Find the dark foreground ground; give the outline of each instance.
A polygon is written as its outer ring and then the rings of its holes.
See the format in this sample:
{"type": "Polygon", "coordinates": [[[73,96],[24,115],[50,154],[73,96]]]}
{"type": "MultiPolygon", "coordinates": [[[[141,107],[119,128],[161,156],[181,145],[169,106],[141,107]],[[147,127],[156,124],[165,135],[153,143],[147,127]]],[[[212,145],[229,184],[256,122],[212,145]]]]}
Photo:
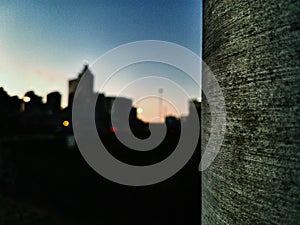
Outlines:
{"type": "MultiPolygon", "coordinates": [[[[42,136],[28,137],[2,140],[0,147],[0,225],[33,225],[37,224],[70,225],[193,225],[200,224],[200,211],[201,195],[200,174],[197,170],[200,159],[200,154],[198,149],[188,164],[177,174],[171,178],[161,183],[145,187],[132,187],[120,185],[109,181],[103,178],[91,169],[82,157],[77,148],[67,148],[65,136],[53,137],[46,135],[42,136]]],[[[169,134],[160,147],[147,154],[136,154],[120,145],[111,135],[103,138],[110,147],[112,154],[124,161],[138,165],[149,164],[168,156],[177,142],[177,134],[169,134]]]]}

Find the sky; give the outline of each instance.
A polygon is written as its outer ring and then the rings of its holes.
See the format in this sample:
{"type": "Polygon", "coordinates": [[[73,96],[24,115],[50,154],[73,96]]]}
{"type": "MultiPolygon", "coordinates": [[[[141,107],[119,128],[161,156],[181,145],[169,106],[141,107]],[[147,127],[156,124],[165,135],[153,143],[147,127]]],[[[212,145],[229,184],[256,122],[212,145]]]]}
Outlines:
{"type": "MultiPolygon", "coordinates": [[[[59,91],[63,96],[62,106],[66,106],[68,97],[68,79],[75,78],[82,68],[85,62],[93,62],[106,52],[120,45],[135,41],[146,40],[161,40],[175,43],[184,46],[199,56],[201,51],[201,0],[84,0],[80,1],[62,0],[54,0],[48,1],[40,0],[16,1],[2,0],[0,4],[0,83],[10,95],[18,95],[21,99],[27,91],[32,90],[45,98],[48,92],[59,91]]],[[[154,71],[148,65],[127,69],[127,77],[129,73],[137,78],[142,73],[146,74],[154,71]]],[[[114,95],[120,87],[120,80],[126,85],[126,74],[122,79],[117,79],[105,89],[106,95],[114,95]]],[[[165,68],[168,78],[168,70],[178,77],[180,82],[184,82],[181,72],[165,68]]],[[[194,97],[198,96],[199,90],[189,90],[194,97]]],[[[135,101],[135,94],[131,93],[130,97],[135,101]]],[[[190,89],[188,84],[184,89],[190,89]]]]}

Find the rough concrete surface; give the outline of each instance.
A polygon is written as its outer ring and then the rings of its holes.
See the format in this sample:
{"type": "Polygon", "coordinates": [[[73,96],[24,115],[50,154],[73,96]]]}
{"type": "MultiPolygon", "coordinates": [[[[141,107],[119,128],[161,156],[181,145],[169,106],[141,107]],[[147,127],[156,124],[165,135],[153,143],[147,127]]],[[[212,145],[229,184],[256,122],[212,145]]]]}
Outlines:
{"type": "MultiPolygon", "coordinates": [[[[227,114],[227,130],[221,150],[214,162],[203,174],[202,187],[202,224],[208,225],[225,224],[300,224],[300,1],[284,0],[273,0],[269,1],[257,0],[242,1],[232,0],[203,0],[203,59],[210,67],[216,76],[225,97],[227,114]]],[[[202,150],[204,151],[210,132],[210,114],[207,102],[204,97],[202,111],[202,150]]]]}

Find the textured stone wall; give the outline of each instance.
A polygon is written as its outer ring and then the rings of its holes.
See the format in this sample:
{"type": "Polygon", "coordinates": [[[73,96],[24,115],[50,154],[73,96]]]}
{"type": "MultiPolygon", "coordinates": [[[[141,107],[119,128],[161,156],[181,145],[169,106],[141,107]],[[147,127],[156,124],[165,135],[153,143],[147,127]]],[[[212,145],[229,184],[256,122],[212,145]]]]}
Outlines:
{"type": "MultiPolygon", "coordinates": [[[[225,224],[300,224],[300,1],[284,0],[204,0],[203,5],[203,59],[210,67],[216,76],[225,97],[228,119],[227,132],[220,152],[211,166],[203,172],[202,189],[202,224],[208,225],[225,224]]],[[[204,97],[202,111],[202,151],[207,143],[210,130],[210,115],[207,103],[204,97]]]]}

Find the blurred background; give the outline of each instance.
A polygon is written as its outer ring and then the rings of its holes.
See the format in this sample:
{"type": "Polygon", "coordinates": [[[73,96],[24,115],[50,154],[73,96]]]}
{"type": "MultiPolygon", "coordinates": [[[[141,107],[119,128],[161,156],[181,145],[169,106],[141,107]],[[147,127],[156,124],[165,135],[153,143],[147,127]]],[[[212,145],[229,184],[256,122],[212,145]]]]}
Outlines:
{"type": "Polygon", "coordinates": [[[201,192],[200,174],[197,169],[200,159],[200,143],[191,160],[180,172],[164,182],[146,187],[135,187],[125,186],[108,181],[96,173],[85,161],[77,148],[72,129],[72,105],[76,89],[81,78],[84,74],[89,77],[90,85],[89,92],[98,98],[95,111],[95,119],[99,137],[113,156],[122,161],[134,165],[148,165],[161,161],[170,155],[177,145],[180,135],[181,127],[190,122],[190,108],[195,106],[199,115],[201,107],[200,92],[183,72],[165,65],[146,63],[127,68],[121,71],[101,90],[95,90],[96,74],[92,67],[93,62],[107,51],[124,43],[147,39],[169,41],[183,46],[200,56],[201,51],[201,1],[192,0],[184,1],[139,1],[135,0],[123,1],[40,1],[3,1],[0,5],[0,169],[0,224],[31,224],[75,224],[135,225],[134,224],[155,225],[200,224],[201,192]],[[130,129],[122,132],[131,132],[141,139],[149,137],[149,123],[153,117],[159,117],[160,121],[155,126],[167,125],[167,134],[161,144],[150,152],[137,152],[125,146],[116,139],[115,132],[121,128],[112,125],[111,117],[113,101],[120,99],[123,105],[131,108],[129,118],[130,129]],[[117,95],[122,87],[145,74],[158,75],[171,79],[191,95],[189,101],[182,101],[174,107],[159,97],[170,98],[171,94],[167,87],[163,87],[156,84],[149,85],[158,98],[139,100],[147,88],[140,86],[122,96],[117,95]]]}

